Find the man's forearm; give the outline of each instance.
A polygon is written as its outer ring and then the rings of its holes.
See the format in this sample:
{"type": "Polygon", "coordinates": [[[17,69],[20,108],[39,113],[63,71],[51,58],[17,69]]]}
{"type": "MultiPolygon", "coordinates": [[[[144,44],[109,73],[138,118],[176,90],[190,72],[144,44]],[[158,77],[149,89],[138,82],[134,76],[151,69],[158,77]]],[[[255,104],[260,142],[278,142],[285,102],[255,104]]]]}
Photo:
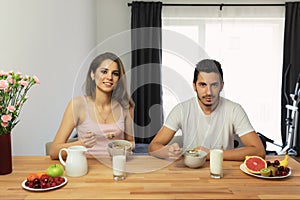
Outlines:
{"type": "Polygon", "coordinates": [[[148,150],[149,154],[156,157],[161,158],[168,158],[168,149],[167,145],[163,145],[159,143],[153,143],[149,145],[148,150]]]}

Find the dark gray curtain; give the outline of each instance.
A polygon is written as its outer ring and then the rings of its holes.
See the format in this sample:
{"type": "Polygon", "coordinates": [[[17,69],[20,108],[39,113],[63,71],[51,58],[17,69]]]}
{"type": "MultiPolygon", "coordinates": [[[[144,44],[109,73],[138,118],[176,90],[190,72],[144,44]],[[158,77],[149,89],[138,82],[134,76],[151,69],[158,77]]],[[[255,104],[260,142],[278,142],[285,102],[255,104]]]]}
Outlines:
{"type": "MultiPolygon", "coordinates": [[[[285,21],[284,44],[283,68],[282,89],[282,99],[281,108],[282,116],[281,122],[282,140],[284,145],[286,141],[286,116],[287,118],[286,111],[286,104],[291,104],[291,99],[290,100],[289,94],[294,94],[295,87],[297,79],[298,74],[300,70],[300,53],[299,55],[300,49],[300,2],[287,2],[285,6],[285,21]],[[284,93],[285,88],[288,96],[288,99],[290,102],[287,102],[284,93]],[[285,73],[289,65],[290,67],[285,80],[285,73]]],[[[300,120],[298,120],[297,140],[295,150],[297,150],[298,156],[300,153],[300,141],[299,143],[300,137],[299,133],[300,129],[300,120]]]]}
{"type": "Polygon", "coordinates": [[[132,14],[131,19],[131,28],[132,68],[131,87],[132,97],[135,103],[134,123],[135,137],[136,143],[150,143],[157,132],[161,127],[163,122],[162,101],[161,70],[162,57],[161,42],[161,16],[162,2],[139,2],[133,1],[131,10],[132,14]]]}

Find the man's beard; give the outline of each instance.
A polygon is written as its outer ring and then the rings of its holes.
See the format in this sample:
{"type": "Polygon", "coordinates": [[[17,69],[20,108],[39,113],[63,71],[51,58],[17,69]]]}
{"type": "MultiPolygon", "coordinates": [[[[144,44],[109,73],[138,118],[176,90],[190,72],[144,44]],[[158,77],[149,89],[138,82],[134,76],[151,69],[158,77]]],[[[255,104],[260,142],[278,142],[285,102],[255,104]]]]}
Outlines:
{"type": "Polygon", "coordinates": [[[211,107],[215,104],[213,102],[207,103],[206,103],[202,100],[208,97],[211,97],[209,98],[213,99],[216,97],[214,96],[210,95],[202,96],[204,97],[200,98],[197,92],[197,97],[198,99],[203,105],[209,107],[211,107]]]}

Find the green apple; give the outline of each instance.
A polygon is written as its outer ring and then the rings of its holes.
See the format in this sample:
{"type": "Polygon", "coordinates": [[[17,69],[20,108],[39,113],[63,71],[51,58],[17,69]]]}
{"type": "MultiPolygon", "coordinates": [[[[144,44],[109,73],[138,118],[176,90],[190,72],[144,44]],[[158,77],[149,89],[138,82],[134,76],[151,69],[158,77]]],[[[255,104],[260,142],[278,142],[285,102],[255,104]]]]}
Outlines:
{"type": "Polygon", "coordinates": [[[63,176],[64,174],[64,169],[62,165],[58,164],[54,164],[50,166],[49,166],[46,171],[47,175],[49,175],[51,177],[63,176]]]}

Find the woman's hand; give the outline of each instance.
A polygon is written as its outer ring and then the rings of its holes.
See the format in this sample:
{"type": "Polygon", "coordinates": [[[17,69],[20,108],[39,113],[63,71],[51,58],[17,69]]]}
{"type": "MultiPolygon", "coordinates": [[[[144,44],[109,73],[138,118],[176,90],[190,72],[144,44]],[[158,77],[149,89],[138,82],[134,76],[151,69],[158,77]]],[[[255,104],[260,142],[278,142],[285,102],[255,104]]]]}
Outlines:
{"type": "Polygon", "coordinates": [[[83,145],[88,148],[89,148],[93,147],[96,143],[96,137],[95,133],[89,132],[88,132],[82,136],[80,140],[83,145]]]}

